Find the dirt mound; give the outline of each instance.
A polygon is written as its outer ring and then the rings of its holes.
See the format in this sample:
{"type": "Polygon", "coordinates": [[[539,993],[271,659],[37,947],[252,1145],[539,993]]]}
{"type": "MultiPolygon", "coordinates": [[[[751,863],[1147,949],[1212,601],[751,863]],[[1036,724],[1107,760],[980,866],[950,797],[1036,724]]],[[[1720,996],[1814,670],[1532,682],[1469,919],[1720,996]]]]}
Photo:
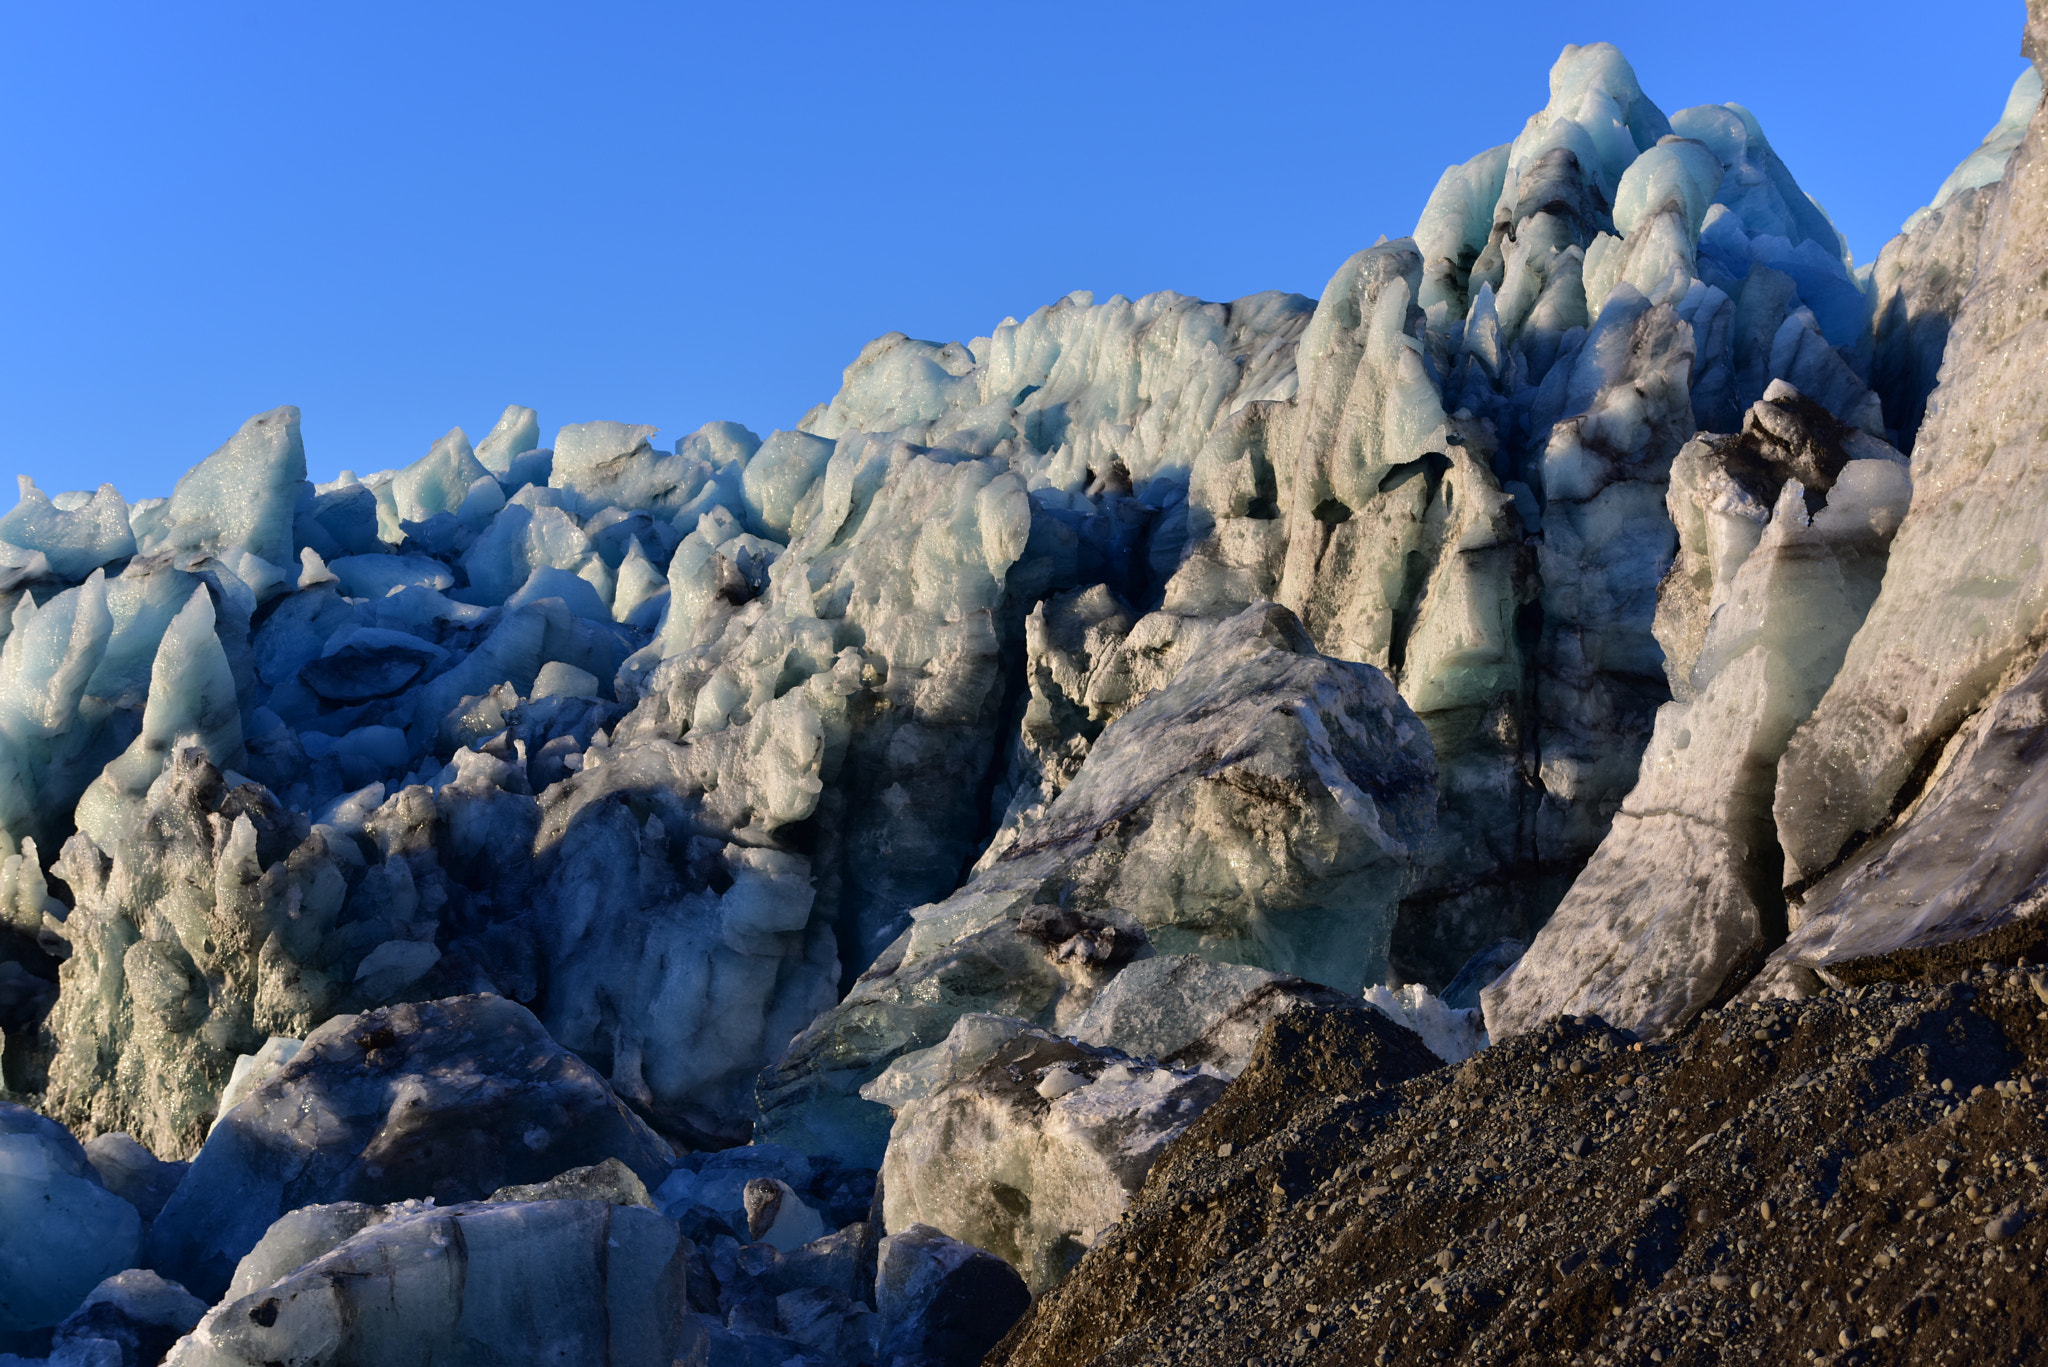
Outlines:
{"type": "Polygon", "coordinates": [[[1645,1045],[1592,1019],[1565,1019],[1450,1068],[1429,1069],[1408,1033],[1350,1012],[1298,1011],[1273,1022],[1246,1074],[1160,1159],[1134,1208],[989,1356],[997,1367],[1154,1363],[1244,1365],[1430,1363],[2024,1363],[2048,1353],[2048,1311],[2038,1285],[2048,1212],[2048,977],[2022,965],[1943,985],[1873,984],[1816,999],[1711,1010],[1669,1043],[1645,1045]]]}

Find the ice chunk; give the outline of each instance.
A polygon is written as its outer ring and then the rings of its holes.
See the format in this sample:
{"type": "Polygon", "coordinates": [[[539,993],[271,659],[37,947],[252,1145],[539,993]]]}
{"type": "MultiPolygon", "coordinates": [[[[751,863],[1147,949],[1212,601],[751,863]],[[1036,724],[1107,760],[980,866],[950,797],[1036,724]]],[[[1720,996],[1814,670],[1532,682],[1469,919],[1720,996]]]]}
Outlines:
{"type": "Polygon", "coordinates": [[[1480,1010],[1473,1008],[1457,1008],[1448,1006],[1423,984],[1410,984],[1397,989],[1375,984],[1366,989],[1364,1000],[1392,1020],[1417,1034],[1428,1048],[1446,1063],[1461,1063],[1489,1043],[1480,1010]]]}
{"type": "Polygon", "coordinates": [[[536,567],[521,586],[504,601],[509,609],[547,599],[559,599],[573,615],[594,621],[607,622],[612,621],[612,612],[605,600],[604,590],[610,587],[608,575],[602,575],[602,562],[593,558],[585,562],[586,568],[601,575],[601,583],[593,584],[590,577],[573,573],[567,569],[544,565],[536,567]]]}
{"type": "Polygon", "coordinates": [[[196,589],[166,630],[151,669],[149,694],[139,735],[122,755],[110,763],[79,800],[75,821],[103,849],[112,848],[125,833],[134,814],[134,803],[159,776],[174,745],[195,744],[220,765],[234,764],[241,759],[242,734],[235,680],[224,650],[214,631],[215,611],[206,588],[196,589]]]}
{"type": "Polygon", "coordinates": [[[94,569],[135,553],[136,543],[130,526],[127,506],[111,484],[103,484],[89,502],[74,510],[61,510],[55,507],[28,476],[19,476],[20,503],[0,520],[0,541],[27,551],[44,553],[54,574],[67,579],[82,579],[94,569]]]}
{"type": "Polygon", "coordinates": [[[1268,1019],[1305,1001],[1329,1005],[1358,1002],[1355,997],[1271,971],[1184,954],[1157,956],[1133,963],[1119,972],[1072,1024],[1071,1033],[1078,1040],[1184,1068],[1205,1068],[1234,1078],[1245,1067],[1268,1019]]]}
{"type": "Polygon", "coordinates": [[[598,696],[599,682],[594,675],[561,661],[552,661],[542,667],[536,676],[531,695],[536,699],[556,697],[594,698],[598,696]]]}
{"type": "Polygon", "coordinates": [[[86,1156],[107,1189],[132,1204],[144,1221],[154,1220],[190,1166],[186,1163],[161,1161],[130,1135],[116,1132],[97,1136],[84,1145],[86,1156]]]}
{"type": "MultiPolygon", "coordinates": [[[[967,1018],[959,1024],[977,1043],[938,1046],[949,1072],[926,1095],[892,1082],[887,1073],[873,1085],[873,1095],[898,1098],[882,1178],[887,1225],[895,1230],[926,1223],[997,1254],[1019,1270],[1029,1287],[1043,1291],[1065,1273],[1074,1247],[1088,1248],[1121,1214],[1160,1152],[1224,1090],[1220,1077],[1138,1063],[1113,1050],[1091,1049],[1013,1020],[1006,1023],[1009,1037],[985,1055],[987,1020],[967,1018]]],[[[894,1066],[912,1073],[930,1073],[913,1054],[894,1066]]]]}
{"type": "Polygon", "coordinates": [[[912,1225],[881,1241],[875,1299],[882,1321],[883,1359],[933,1362],[958,1367],[980,1362],[1031,1304],[1030,1293],[1014,1271],[998,1257],[923,1225],[912,1225]]]}
{"type": "Polygon", "coordinates": [[[666,516],[673,516],[704,482],[704,463],[696,450],[687,448],[674,454],[656,450],[649,440],[658,429],[617,422],[595,422],[563,426],[557,438],[548,485],[570,494],[575,510],[589,514],[609,506],[648,510],[666,516]]]}
{"type": "Polygon", "coordinates": [[[835,448],[833,443],[801,431],[779,431],[772,433],[746,464],[743,484],[748,531],[780,542],[790,539],[797,506],[823,471],[835,448]]]}
{"type": "Polygon", "coordinates": [[[77,1310],[55,1329],[51,1362],[58,1367],[154,1367],[180,1337],[197,1327],[208,1307],[181,1287],[148,1270],[134,1269],[117,1274],[94,1288],[77,1310]]]}
{"type": "Polygon", "coordinates": [[[0,1101],[0,1331],[16,1332],[58,1325],[104,1279],[134,1264],[141,1221],[134,1207],[105,1189],[80,1145],[64,1127],[20,1106],[0,1101]]]}
{"type": "Polygon", "coordinates": [[[151,1234],[152,1261],[204,1295],[225,1289],[236,1263],[283,1211],[311,1202],[349,1200],[382,1203],[414,1196],[464,1199],[617,1155],[645,1180],[658,1181],[669,1169],[669,1148],[626,1110],[590,1068],[554,1044],[526,1010],[496,997],[470,997],[336,1018],[313,1032],[293,1062],[258,1087],[216,1127],[151,1234]]]}
{"type": "Polygon", "coordinates": [[[502,478],[510,474],[516,459],[538,448],[539,423],[534,409],[514,404],[508,406],[483,440],[475,448],[475,457],[480,464],[493,474],[502,478]]]}
{"type": "Polygon", "coordinates": [[[292,540],[294,518],[307,473],[297,408],[286,406],[250,418],[230,441],[179,479],[163,515],[158,535],[144,540],[143,550],[202,549],[218,554],[234,548],[279,567],[294,560],[292,540]]]}
{"type": "Polygon", "coordinates": [[[424,521],[439,513],[458,513],[477,481],[490,478],[492,474],[476,457],[463,430],[457,426],[433,444],[427,455],[395,474],[391,487],[393,500],[402,521],[424,521]]]}
{"type": "Polygon", "coordinates": [[[747,1232],[753,1241],[767,1243],[781,1251],[793,1251],[829,1232],[821,1216],[799,1198],[789,1183],[778,1178],[756,1178],[748,1182],[743,1192],[747,1232]]]}
{"type": "Polygon", "coordinates": [[[1673,202],[1683,210],[1689,238],[1698,239],[1709,206],[1713,204],[1725,174],[1721,161],[1705,144],[1673,135],[1639,156],[1621,177],[1613,213],[1616,226],[1624,238],[1632,237],[1645,218],[1673,202]]]}
{"type": "Polygon", "coordinates": [[[419,585],[443,591],[454,586],[455,578],[447,568],[437,561],[421,556],[375,553],[338,558],[328,563],[327,568],[340,582],[349,597],[379,599],[404,586],[419,585]]]}
{"type": "Polygon", "coordinates": [[[669,594],[666,576],[651,563],[637,536],[630,540],[628,550],[618,570],[613,605],[615,619],[629,625],[649,629],[656,627],[666,610],[669,594]]]}
{"type": "Polygon", "coordinates": [[[350,1367],[423,1360],[533,1361],[539,1347],[562,1359],[647,1367],[668,1367],[680,1349],[687,1290],[684,1247],[674,1224],[652,1211],[595,1201],[542,1201],[408,1210],[380,1221],[271,1283],[218,1305],[166,1360],[176,1367],[221,1367],[310,1360],[350,1367]]]}
{"type": "Polygon", "coordinates": [[[299,1054],[305,1041],[288,1037],[272,1036],[255,1053],[238,1056],[228,1083],[218,1102],[215,1126],[254,1089],[267,1081],[299,1054]]]}

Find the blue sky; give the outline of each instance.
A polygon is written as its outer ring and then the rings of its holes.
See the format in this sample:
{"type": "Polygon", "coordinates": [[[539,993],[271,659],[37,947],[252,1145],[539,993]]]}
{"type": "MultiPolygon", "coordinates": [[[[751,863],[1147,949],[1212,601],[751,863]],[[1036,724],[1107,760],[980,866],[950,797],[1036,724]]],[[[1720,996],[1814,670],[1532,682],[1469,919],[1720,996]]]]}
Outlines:
{"type": "Polygon", "coordinates": [[[1713,5],[1067,4],[208,4],[9,4],[0,17],[0,473],[29,473],[50,490],[114,481],[130,499],[160,494],[256,410],[298,403],[315,477],[407,463],[458,423],[478,438],[508,401],[536,406],[544,426],[608,417],[659,424],[668,442],[717,417],[769,431],[828,398],[861,343],[888,330],[963,341],[1076,288],[1136,294],[1166,287],[1221,300],[1272,287],[1316,294],[1343,258],[1382,234],[1405,235],[1442,167],[1511,138],[1544,100],[1546,71],[1565,41],[1616,41],[1663,109],[1731,99],[1751,106],[1786,161],[1867,259],[1993,124],[2017,72],[2022,0],[1971,0],[1929,9],[1924,0],[1723,0],[1713,5]]]}

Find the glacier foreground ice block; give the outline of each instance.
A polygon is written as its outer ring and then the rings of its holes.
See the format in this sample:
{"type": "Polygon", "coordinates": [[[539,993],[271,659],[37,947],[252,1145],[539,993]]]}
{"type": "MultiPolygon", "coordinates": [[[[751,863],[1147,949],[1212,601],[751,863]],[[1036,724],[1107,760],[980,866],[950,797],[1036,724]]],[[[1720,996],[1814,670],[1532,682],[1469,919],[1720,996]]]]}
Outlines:
{"type": "Polygon", "coordinates": [[[273,1221],[290,1209],[317,1202],[479,1199],[504,1186],[549,1180],[567,1169],[617,1157],[648,1185],[660,1185],[672,1154],[584,1062],[554,1043],[527,1010],[501,998],[477,996],[395,1007],[331,1020],[309,1035],[302,1050],[219,1122],[151,1232],[151,1263],[203,1296],[217,1296],[273,1221]]]}
{"type": "Polygon", "coordinates": [[[14,1332],[53,1327],[69,1316],[100,1281],[133,1265],[140,1232],[140,1217],[129,1203],[105,1189],[78,1142],[64,1127],[21,1106],[0,1101],[0,1331],[14,1332]]]}
{"type": "Polygon", "coordinates": [[[1159,1066],[1055,1036],[1019,1020],[977,1014],[963,1017],[940,1046],[901,1058],[866,1090],[871,1099],[887,1100],[896,1113],[882,1170],[885,1222],[890,1229],[927,1225],[997,1254],[1019,1270],[1034,1293],[1045,1291],[1122,1215],[1160,1153],[1221,1095],[1227,1083],[1215,1074],[1159,1066]]]}
{"type": "Polygon", "coordinates": [[[274,1282],[218,1305],[166,1360],[177,1367],[248,1367],[285,1361],[316,1367],[382,1367],[403,1362],[604,1363],[611,1367],[669,1367],[680,1345],[686,1307],[686,1246],[673,1223],[651,1210],[599,1201],[567,1200],[417,1208],[377,1223],[274,1282]]]}

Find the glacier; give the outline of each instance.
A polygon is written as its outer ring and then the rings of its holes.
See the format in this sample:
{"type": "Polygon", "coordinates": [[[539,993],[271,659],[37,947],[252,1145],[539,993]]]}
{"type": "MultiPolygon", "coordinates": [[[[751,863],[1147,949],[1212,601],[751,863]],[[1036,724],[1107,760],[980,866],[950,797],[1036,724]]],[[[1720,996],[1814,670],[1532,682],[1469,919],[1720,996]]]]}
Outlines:
{"type": "Polygon", "coordinates": [[[967,1362],[1059,1279],[1144,1192],[1153,1167],[1290,1019],[1372,1007],[1450,1064],[1569,1012],[1658,1039],[1739,993],[1754,1001],[2045,949],[2035,753],[2044,730],[2040,341],[2040,75],[2022,74],[1995,129],[1866,267],[1739,104],[1661,111],[1613,46],[1568,46],[1520,134],[1443,173],[1411,232],[1344,261],[1319,297],[1068,296],[965,342],[880,336],[787,431],[712,422],[674,441],[622,420],[543,426],[516,404],[478,441],[457,427],[404,467],[313,482],[295,407],[255,415],[160,500],[22,486],[0,538],[0,1201],[33,1214],[0,1226],[0,1350],[85,1354],[84,1306],[134,1342],[183,1334],[170,1362],[378,1361],[422,1326],[516,1357],[535,1337],[593,1353],[614,1302],[623,1359],[967,1362]],[[526,1306],[557,1272],[581,1288],[575,1305],[526,1306]]]}

